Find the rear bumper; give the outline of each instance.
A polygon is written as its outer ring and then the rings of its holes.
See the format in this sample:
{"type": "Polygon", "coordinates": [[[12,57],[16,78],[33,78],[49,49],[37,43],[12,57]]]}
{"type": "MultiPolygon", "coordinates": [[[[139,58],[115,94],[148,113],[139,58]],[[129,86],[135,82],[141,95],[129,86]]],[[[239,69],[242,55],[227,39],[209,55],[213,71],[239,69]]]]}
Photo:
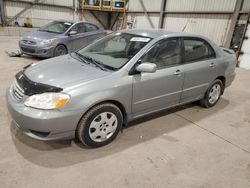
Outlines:
{"type": "Polygon", "coordinates": [[[232,83],[234,80],[236,76],[236,73],[234,72],[229,74],[226,76],[226,82],[225,87],[229,87],[232,83]]]}
{"type": "Polygon", "coordinates": [[[24,106],[23,101],[17,101],[13,96],[11,88],[7,90],[6,95],[8,109],[17,127],[25,134],[35,139],[47,141],[49,140],[66,139],[73,139],[75,136],[75,131],[78,123],[82,115],[82,113],[78,111],[70,111],[48,110],[41,110],[28,107],[24,106]]]}
{"type": "Polygon", "coordinates": [[[19,42],[19,47],[21,52],[28,55],[40,57],[45,57],[45,58],[49,57],[53,57],[54,51],[55,46],[54,48],[54,46],[44,47],[42,47],[34,45],[30,45],[24,44],[20,41],[19,42]]]}

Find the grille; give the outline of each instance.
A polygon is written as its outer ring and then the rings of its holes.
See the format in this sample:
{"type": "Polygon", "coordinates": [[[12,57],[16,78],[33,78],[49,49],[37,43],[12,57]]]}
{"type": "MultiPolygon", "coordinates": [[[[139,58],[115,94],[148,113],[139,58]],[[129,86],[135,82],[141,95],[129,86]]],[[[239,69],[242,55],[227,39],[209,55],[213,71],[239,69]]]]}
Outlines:
{"type": "Polygon", "coordinates": [[[22,47],[21,46],[22,51],[28,53],[35,53],[35,50],[30,48],[22,47]]]}
{"type": "Polygon", "coordinates": [[[25,44],[31,45],[35,45],[36,43],[36,42],[28,40],[23,40],[21,41],[25,44]]]}
{"type": "Polygon", "coordinates": [[[22,99],[24,95],[24,91],[23,90],[18,84],[16,80],[14,80],[13,87],[13,94],[16,100],[21,100],[22,99]]]}

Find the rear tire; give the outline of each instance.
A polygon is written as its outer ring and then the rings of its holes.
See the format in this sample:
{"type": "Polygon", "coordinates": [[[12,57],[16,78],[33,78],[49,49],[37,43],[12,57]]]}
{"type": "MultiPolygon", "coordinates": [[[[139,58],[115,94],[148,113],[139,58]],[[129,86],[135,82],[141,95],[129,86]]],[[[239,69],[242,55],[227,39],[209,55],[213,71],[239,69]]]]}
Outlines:
{"type": "Polygon", "coordinates": [[[119,108],[115,105],[111,103],[104,103],[96,106],[91,109],[83,116],[78,125],[76,131],[76,136],[79,141],[84,145],[88,147],[92,147],[94,148],[103,146],[108,144],[114,140],[118,134],[122,126],[123,122],[123,117],[121,112],[119,108]]]}
{"type": "Polygon", "coordinates": [[[203,107],[208,108],[212,107],[217,103],[220,98],[221,94],[222,95],[224,88],[224,87],[221,80],[217,79],[211,84],[211,85],[208,89],[203,99],[201,100],[200,101],[200,105],[203,107]]]}
{"type": "Polygon", "coordinates": [[[54,53],[54,57],[67,54],[67,48],[63,45],[59,45],[55,48],[54,53]]]}

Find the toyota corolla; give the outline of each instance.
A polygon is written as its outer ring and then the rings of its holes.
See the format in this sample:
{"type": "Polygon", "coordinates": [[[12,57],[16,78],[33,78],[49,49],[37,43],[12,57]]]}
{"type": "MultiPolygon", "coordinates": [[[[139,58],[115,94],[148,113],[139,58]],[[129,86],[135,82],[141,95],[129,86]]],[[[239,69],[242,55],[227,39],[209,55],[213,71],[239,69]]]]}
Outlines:
{"type": "Polygon", "coordinates": [[[76,52],[31,64],[16,74],[13,83],[7,91],[7,100],[9,111],[17,127],[30,137],[41,140],[70,139],[77,137],[84,145],[91,147],[99,147],[107,144],[114,140],[122,127],[132,120],[161,110],[199,100],[202,106],[208,108],[213,106],[217,103],[224,91],[234,80],[236,57],[233,51],[218,46],[205,37],[186,33],[173,33],[155,30],[125,30],[115,32],[99,40],[76,52]]]}

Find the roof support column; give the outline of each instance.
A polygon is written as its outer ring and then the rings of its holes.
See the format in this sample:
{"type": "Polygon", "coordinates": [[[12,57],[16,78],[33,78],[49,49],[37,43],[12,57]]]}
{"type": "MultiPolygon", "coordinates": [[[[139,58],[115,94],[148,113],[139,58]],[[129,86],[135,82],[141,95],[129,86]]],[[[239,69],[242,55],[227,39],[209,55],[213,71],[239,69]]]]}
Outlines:
{"type": "Polygon", "coordinates": [[[164,17],[165,13],[164,15],[167,0],[162,0],[161,4],[160,13],[159,21],[158,28],[163,28],[164,21],[164,17]]]}
{"type": "Polygon", "coordinates": [[[230,46],[234,31],[236,25],[240,14],[240,11],[242,7],[244,0],[237,0],[235,6],[234,11],[231,17],[231,23],[229,27],[229,31],[228,31],[226,40],[225,45],[226,48],[229,48],[230,46]]]}
{"type": "Polygon", "coordinates": [[[149,23],[152,28],[154,28],[154,25],[150,17],[149,16],[149,15],[145,6],[142,0],[139,0],[140,3],[143,9],[143,11],[148,20],[149,23]]]}
{"type": "Polygon", "coordinates": [[[2,25],[5,26],[5,13],[4,4],[3,0],[0,0],[0,17],[2,25]]]}

